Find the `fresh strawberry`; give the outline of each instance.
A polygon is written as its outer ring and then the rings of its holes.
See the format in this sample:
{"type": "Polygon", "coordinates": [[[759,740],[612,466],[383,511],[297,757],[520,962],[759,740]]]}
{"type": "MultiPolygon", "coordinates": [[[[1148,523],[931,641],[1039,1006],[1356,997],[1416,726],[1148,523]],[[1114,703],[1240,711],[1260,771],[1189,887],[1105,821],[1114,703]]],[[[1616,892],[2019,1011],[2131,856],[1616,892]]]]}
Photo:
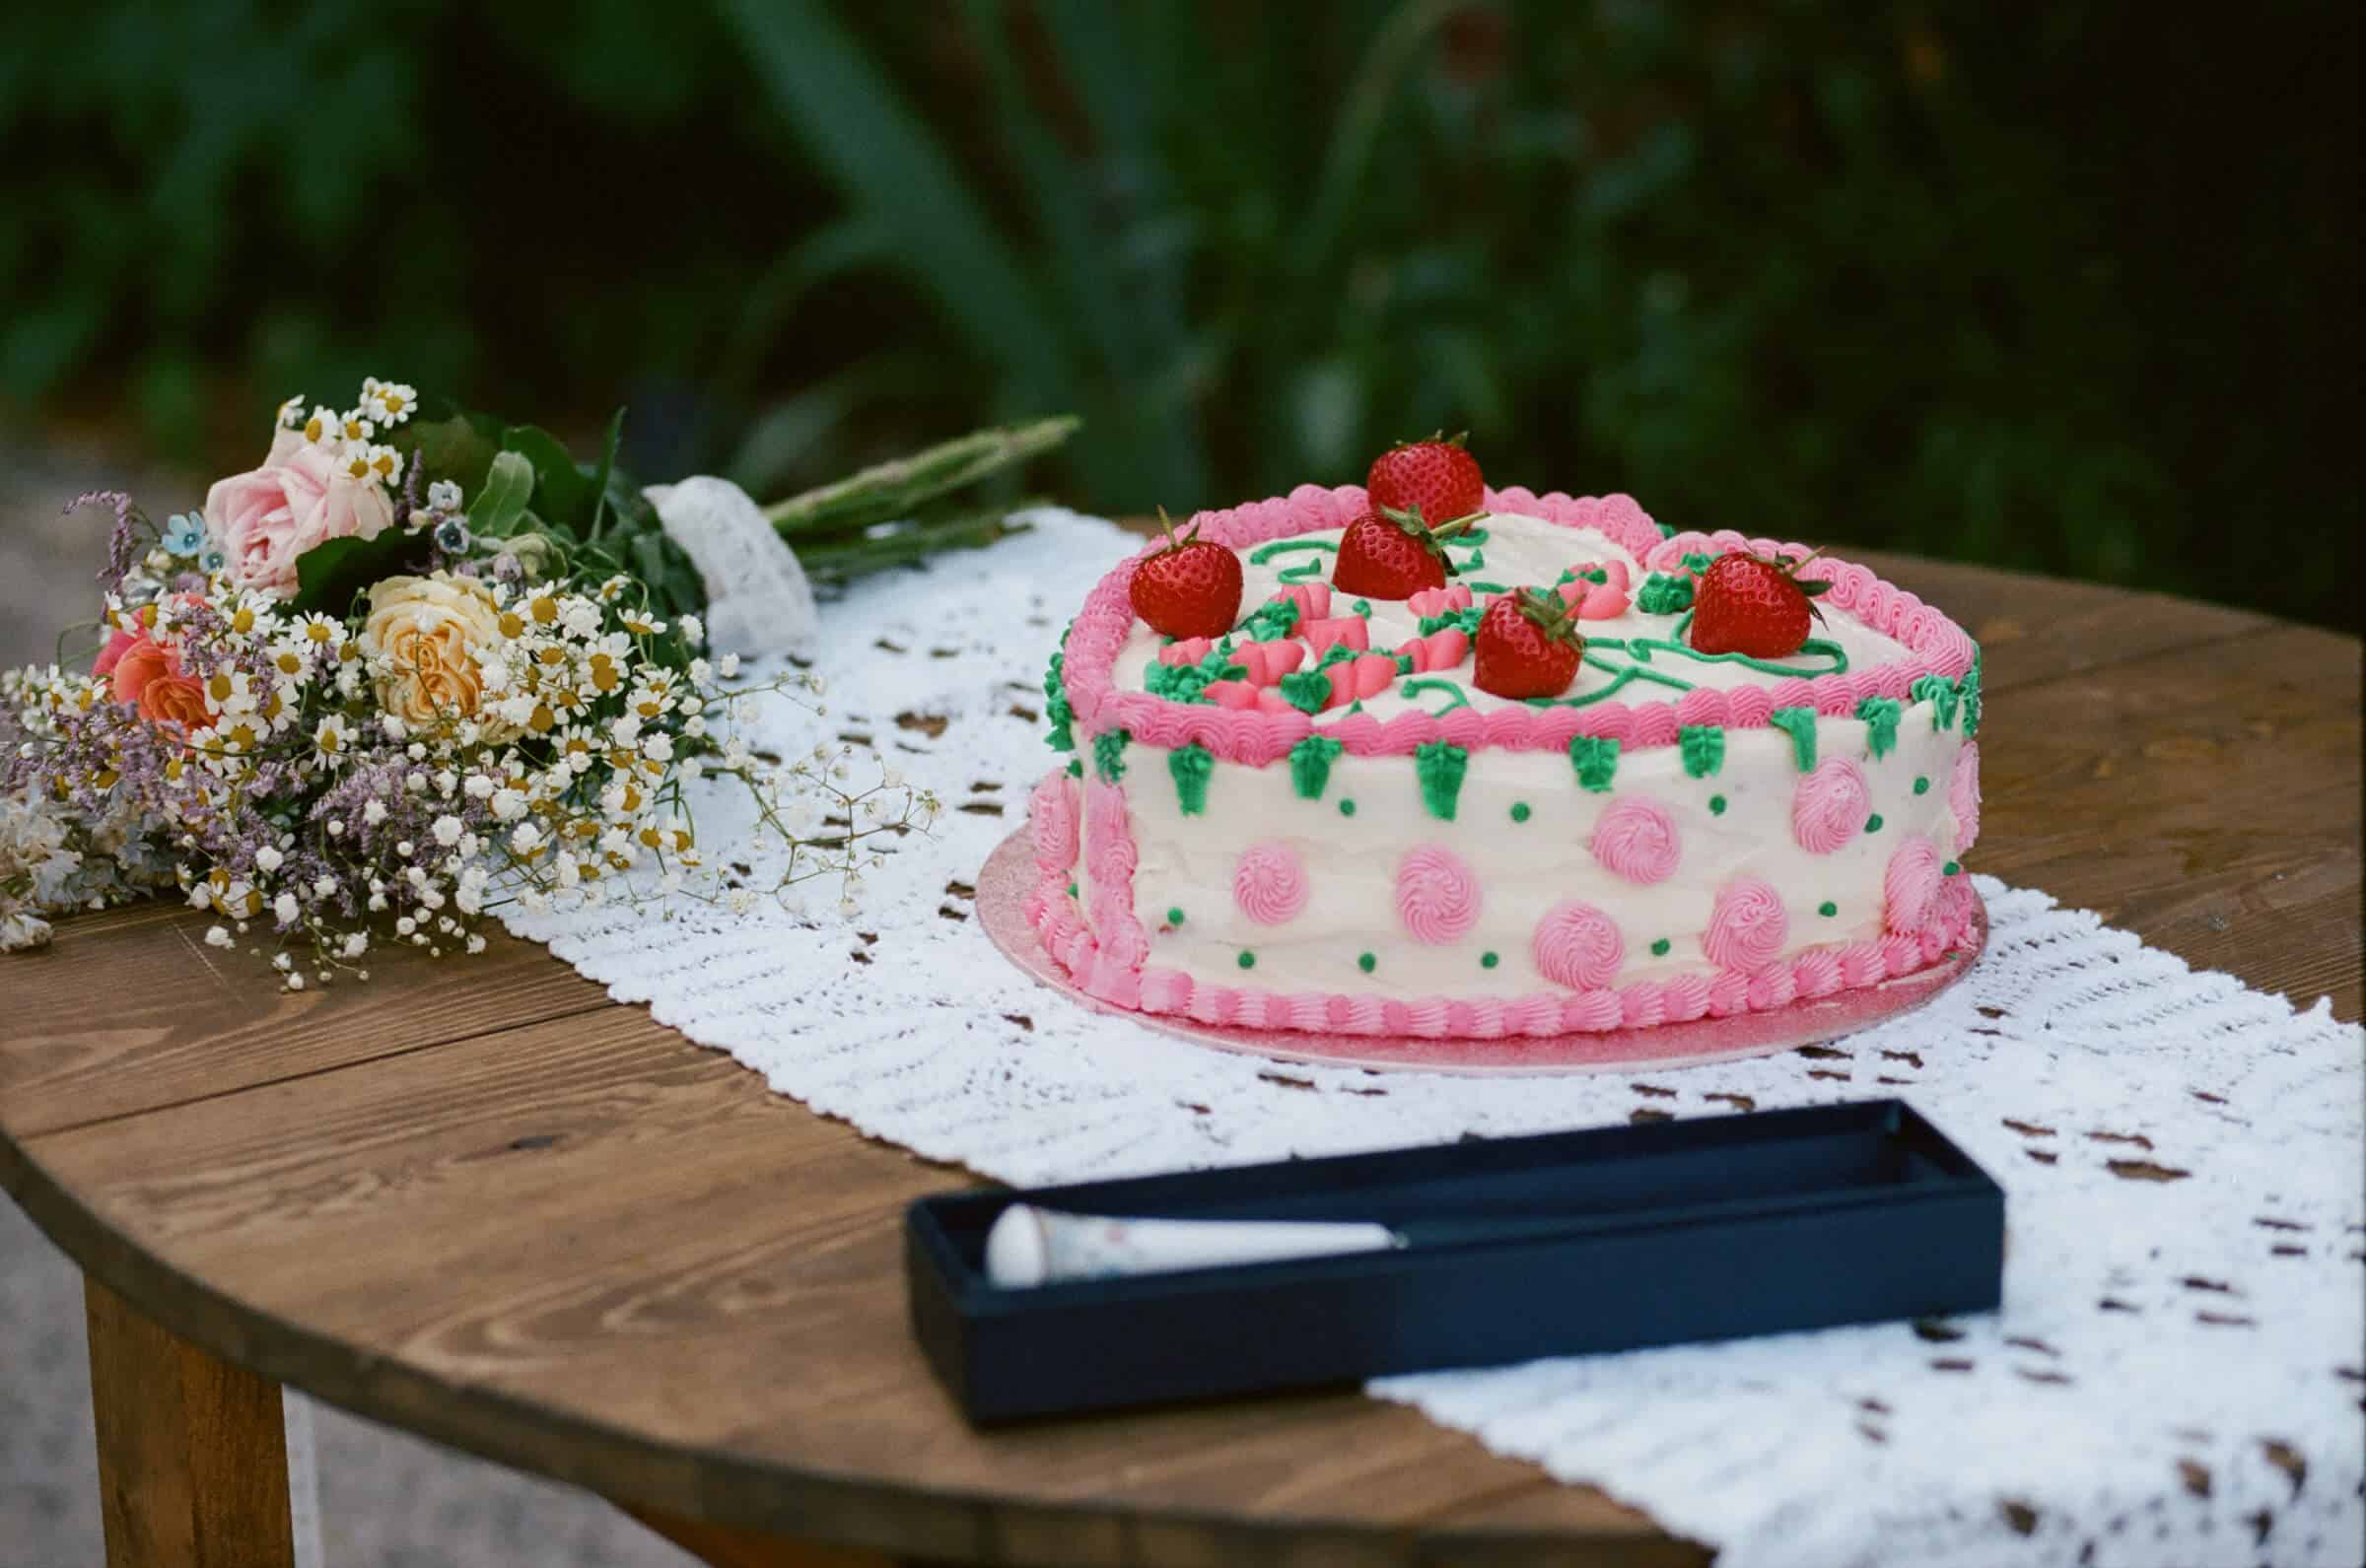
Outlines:
{"type": "Polygon", "coordinates": [[[1374,512],[1418,511],[1432,526],[1478,512],[1483,507],[1483,478],[1478,462],[1462,444],[1462,435],[1449,439],[1435,439],[1397,445],[1373,461],[1367,473],[1366,492],[1374,512]]]}
{"type": "Polygon", "coordinates": [[[1799,580],[1794,574],[1806,562],[1786,556],[1772,559],[1734,551],[1716,558],[1702,576],[1696,590],[1690,640],[1695,650],[1706,653],[1737,653],[1756,658],[1778,658],[1797,652],[1808,636],[1811,620],[1822,616],[1810,600],[1830,587],[1826,580],[1799,580]]]}
{"type": "Polygon", "coordinates": [[[1482,617],[1476,638],[1475,684],[1482,690],[1504,698],[1555,698],[1569,688],[1578,669],[1585,643],[1575,629],[1573,609],[1556,594],[1525,588],[1496,598],[1482,617]]]}
{"type": "Polygon", "coordinates": [[[1445,555],[1444,541],[1470,524],[1469,514],[1443,527],[1430,527],[1418,510],[1371,511],[1349,526],[1341,541],[1331,582],[1338,591],[1375,599],[1403,600],[1426,589],[1443,588],[1446,576],[1454,570],[1445,555]]]}
{"type": "Polygon", "coordinates": [[[1158,632],[1174,638],[1220,637],[1232,630],[1244,589],[1239,558],[1228,547],[1196,538],[1196,522],[1179,539],[1162,510],[1159,514],[1168,539],[1167,546],[1140,563],[1129,584],[1133,611],[1158,632]]]}

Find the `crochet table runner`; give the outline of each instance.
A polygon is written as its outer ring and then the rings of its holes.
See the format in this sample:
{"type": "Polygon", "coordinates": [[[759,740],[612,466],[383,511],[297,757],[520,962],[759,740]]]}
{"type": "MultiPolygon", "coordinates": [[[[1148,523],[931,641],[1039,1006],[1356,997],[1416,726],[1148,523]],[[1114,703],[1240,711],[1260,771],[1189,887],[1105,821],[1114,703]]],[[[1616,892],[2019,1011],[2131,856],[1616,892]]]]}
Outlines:
{"type": "MultiPolygon", "coordinates": [[[[1135,540],[1105,521],[1055,511],[990,551],[861,585],[821,613],[825,716],[772,704],[741,726],[752,747],[790,756],[860,737],[946,804],[932,837],[906,837],[842,917],[834,888],[740,915],[684,900],[512,916],[510,925],[698,1043],[729,1052],[782,1093],[921,1154],[1023,1185],[1897,1094],[1929,1116],[2007,1187],[2010,1232],[2001,1313],[1382,1380],[1369,1391],[1644,1509],[1669,1530],[1718,1547],[1724,1565],[2352,1563],[2366,1519],[2366,1397],[2361,1030],[2188,965],[2043,894],[1981,877],[1993,927],[1981,963],[1928,1008],[1821,1048],[1682,1071],[1526,1079],[1392,1074],[1276,1063],[1203,1049],[1073,1004],[1029,981],[994,950],[974,916],[977,868],[1023,817],[1028,788],[1055,759],[1043,746],[1041,671],[1067,615],[1135,540]]],[[[697,799],[700,843],[745,862],[754,825],[730,787],[697,799]]]]}

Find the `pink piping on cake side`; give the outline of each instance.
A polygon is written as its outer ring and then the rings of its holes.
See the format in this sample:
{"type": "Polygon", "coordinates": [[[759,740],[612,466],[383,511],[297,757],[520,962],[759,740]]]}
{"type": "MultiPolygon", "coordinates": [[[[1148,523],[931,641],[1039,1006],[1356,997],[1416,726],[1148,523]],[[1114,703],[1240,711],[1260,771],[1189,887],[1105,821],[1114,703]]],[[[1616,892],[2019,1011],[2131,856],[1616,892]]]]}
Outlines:
{"type": "Polygon", "coordinates": [[[1064,892],[1065,872],[1047,870],[1027,910],[1047,950],[1086,992],[1149,1013],[1183,1016],[1211,1025],[1294,1029],[1348,1035],[1407,1034],[1434,1038],[1496,1039],[1594,1032],[1777,1008],[1794,1001],[1865,987],[1926,967],[1971,932],[1977,907],[1966,878],[1947,878],[1932,923],[1919,932],[1810,949],[1754,972],[1731,970],[1634,982],[1624,987],[1536,993],[1512,998],[1384,997],[1369,993],[1281,992],[1202,983],[1172,966],[1146,966],[1128,972],[1107,996],[1092,984],[1108,975],[1108,958],[1064,892]]]}

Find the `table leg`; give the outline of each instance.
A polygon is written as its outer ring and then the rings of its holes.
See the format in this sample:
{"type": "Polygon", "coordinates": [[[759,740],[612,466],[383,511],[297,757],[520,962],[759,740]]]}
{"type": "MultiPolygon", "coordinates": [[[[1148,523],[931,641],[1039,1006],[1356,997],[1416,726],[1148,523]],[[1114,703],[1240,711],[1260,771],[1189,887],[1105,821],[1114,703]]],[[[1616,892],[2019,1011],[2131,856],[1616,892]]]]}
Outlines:
{"type": "Polygon", "coordinates": [[[85,1276],[90,1368],[108,1568],[290,1568],[294,1557],[281,1396],[277,1386],[172,1334],[85,1276]]]}
{"type": "Polygon", "coordinates": [[[698,1522],[634,1505],[615,1503],[619,1510],[715,1568],[896,1568],[895,1559],[866,1549],[805,1542],[698,1522]]]}

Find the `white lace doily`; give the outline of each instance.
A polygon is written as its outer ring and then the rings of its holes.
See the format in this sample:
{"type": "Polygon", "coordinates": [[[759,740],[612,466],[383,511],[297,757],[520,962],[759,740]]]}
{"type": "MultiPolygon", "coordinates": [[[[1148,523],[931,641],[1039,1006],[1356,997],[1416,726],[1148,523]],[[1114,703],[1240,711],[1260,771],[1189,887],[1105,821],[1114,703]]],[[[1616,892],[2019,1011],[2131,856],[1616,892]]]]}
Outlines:
{"type": "MultiPolygon", "coordinates": [[[[994,951],[972,915],[972,886],[987,852],[1021,821],[1028,787],[1054,760],[1042,745],[1043,663],[1066,617],[1133,540],[1103,522],[1054,511],[993,550],[866,583],[825,611],[817,668],[830,681],[830,716],[770,712],[750,742],[794,754],[830,735],[864,736],[948,805],[933,839],[905,838],[851,921],[762,909],[739,919],[698,904],[661,916],[613,907],[512,921],[626,1001],[762,1073],[773,1088],[920,1153],[1016,1183],[1041,1183],[1686,1115],[1899,1094],[1933,1119],[2009,1190],[2004,1311],[1948,1324],[1893,1325],[1381,1381],[1371,1391],[1638,1506],[1674,1532],[1720,1547],[1722,1565],[2357,1563],[2366,1517],[2366,1381],[2361,1030],[2187,965],[2083,913],[1983,877],[1993,934],[1978,968],[1928,1008],[1825,1047],[1740,1063],[1627,1075],[1493,1080],[1280,1065],[1203,1049],[1076,1006],[1025,979],[994,951]]],[[[719,787],[698,811],[703,844],[745,842],[746,810],[719,787]]]]}

